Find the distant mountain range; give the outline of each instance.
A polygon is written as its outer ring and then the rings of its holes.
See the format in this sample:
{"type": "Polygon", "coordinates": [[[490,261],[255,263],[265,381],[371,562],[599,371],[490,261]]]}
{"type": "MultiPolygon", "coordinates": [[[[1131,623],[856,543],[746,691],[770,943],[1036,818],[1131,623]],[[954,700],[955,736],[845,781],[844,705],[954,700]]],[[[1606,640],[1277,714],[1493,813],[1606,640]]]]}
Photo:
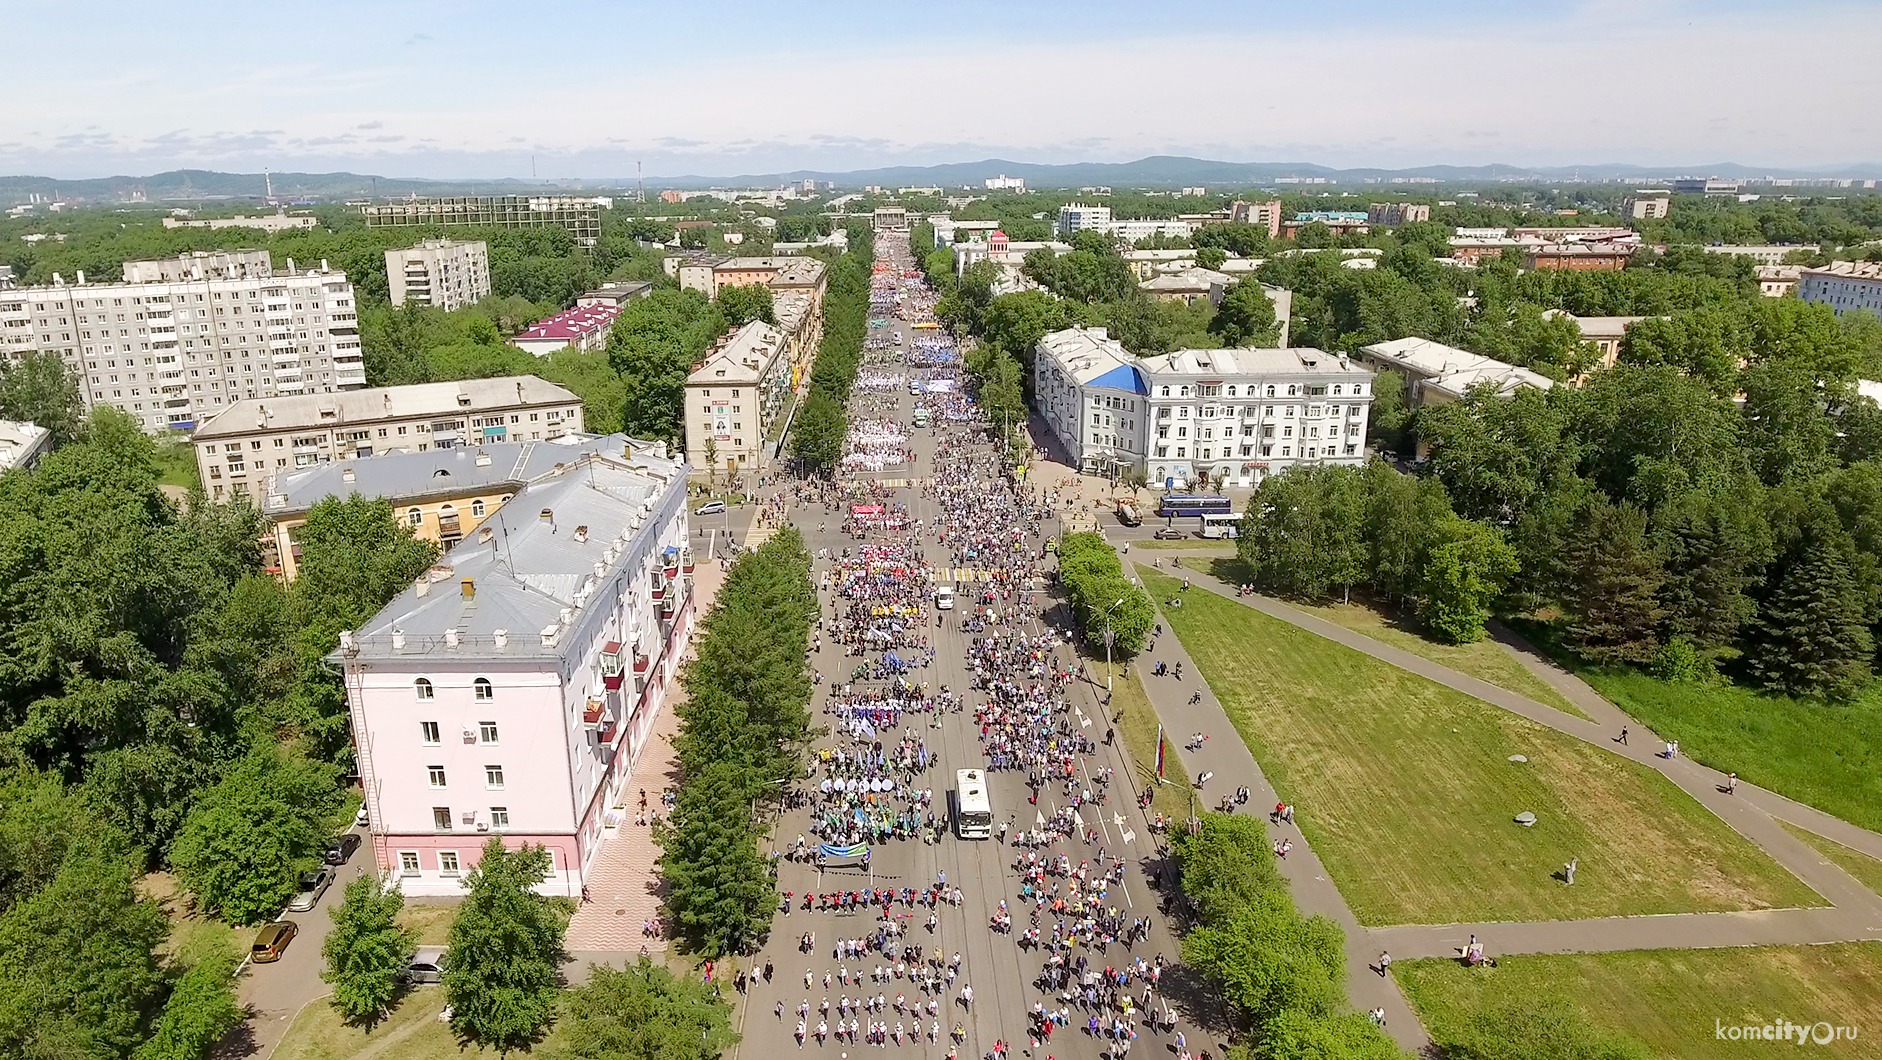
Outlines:
{"type": "MultiPolygon", "coordinates": [[[[1797,178],[1865,178],[1882,176],[1882,163],[1868,162],[1812,169],[1750,166],[1727,162],[1687,166],[1645,166],[1623,163],[1538,167],[1505,165],[1338,169],[1308,162],[1237,163],[1178,156],[1153,156],[1126,163],[1039,164],[1000,159],[921,166],[899,166],[837,172],[812,170],[714,177],[694,175],[653,179],[655,188],[764,187],[812,179],[845,188],[929,186],[978,188],[988,176],[1021,177],[1034,188],[1230,186],[1271,185],[1286,178],[1320,179],[1341,184],[1408,178],[1463,183],[1521,180],[1658,181],[1683,176],[1746,180],[1773,176],[1797,178]]],[[[123,176],[68,180],[31,176],[0,176],[0,203],[24,201],[33,193],[57,199],[120,202],[140,195],[153,202],[262,198],[266,187],[264,175],[195,170],[176,170],[141,177],[123,176]]],[[[546,182],[511,179],[447,180],[378,177],[347,172],[317,173],[282,172],[269,175],[276,198],[338,199],[415,194],[506,194],[634,187],[634,178],[546,182]]]]}

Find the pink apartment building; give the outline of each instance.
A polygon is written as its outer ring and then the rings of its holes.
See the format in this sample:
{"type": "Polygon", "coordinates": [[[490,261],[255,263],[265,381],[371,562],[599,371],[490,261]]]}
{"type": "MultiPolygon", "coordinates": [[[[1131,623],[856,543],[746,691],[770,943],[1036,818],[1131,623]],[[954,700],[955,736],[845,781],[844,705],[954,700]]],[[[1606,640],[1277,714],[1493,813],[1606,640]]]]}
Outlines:
{"type": "Polygon", "coordinates": [[[657,447],[629,445],[624,454],[588,453],[533,479],[440,562],[358,631],[343,633],[334,660],[342,669],[377,866],[409,895],[455,895],[490,835],[548,846],[555,866],[544,892],[576,896],[602,842],[621,821],[628,783],[676,672],[694,620],[684,495],[686,466],[657,447]]]}

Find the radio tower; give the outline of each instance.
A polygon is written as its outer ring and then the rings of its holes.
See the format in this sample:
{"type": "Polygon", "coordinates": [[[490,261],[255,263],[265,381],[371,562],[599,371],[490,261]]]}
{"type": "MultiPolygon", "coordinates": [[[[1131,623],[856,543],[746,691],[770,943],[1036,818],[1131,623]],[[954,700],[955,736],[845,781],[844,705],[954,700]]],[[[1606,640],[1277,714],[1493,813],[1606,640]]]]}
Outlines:
{"type": "Polygon", "coordinates": [[[645,202],[644,173],[641,162],[637,160],[637,173],[638,201],[644,205],[645,202]]]}
{"type": "Polygon", "coordinates": [[[264,169],[265,192],[266,196],[265,202],[269,205],[275,205],[275,198],[272,191],[271,173],[268,169],[264,169]]]}

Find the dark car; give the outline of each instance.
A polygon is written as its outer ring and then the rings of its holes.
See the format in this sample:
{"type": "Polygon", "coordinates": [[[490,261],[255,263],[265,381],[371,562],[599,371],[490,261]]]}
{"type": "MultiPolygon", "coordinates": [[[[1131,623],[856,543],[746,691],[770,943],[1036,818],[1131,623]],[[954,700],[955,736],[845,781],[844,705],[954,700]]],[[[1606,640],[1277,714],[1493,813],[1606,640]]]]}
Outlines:
{"type": "Polygon", "coordinates": [[[331,865],[344,865],[361,843],[360,837],[353,833],[347,833],[329,841],[324,852],[324,860],[331,865]]]}
{"type": "Polygon", "coordinates": [[[1166,527],[1155,530],[1153,537],[1158,540],[1185,540],[1189,535],[1184,531],[1170,527],[1166,527]]]}
{"type": "Polygon", "coordinates": [[[251,961],[256,964],[273,962],[279,960],[285,950],[298,931],[298,925],[293,920],[280,920],[264,925],[260,930],[251,948],[251,961]]]}

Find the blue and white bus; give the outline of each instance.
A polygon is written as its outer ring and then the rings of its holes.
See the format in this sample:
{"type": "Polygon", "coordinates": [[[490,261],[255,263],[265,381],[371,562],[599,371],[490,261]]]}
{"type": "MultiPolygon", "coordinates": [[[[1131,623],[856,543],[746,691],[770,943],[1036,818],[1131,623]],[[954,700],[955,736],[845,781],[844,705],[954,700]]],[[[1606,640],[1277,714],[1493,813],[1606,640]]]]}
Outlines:
{"type": "Polygon", "coordinates": [[[1172,517],[1232,514],[1232,505],[1228,498],[1215,495],[1170,494],[1160,498],[1158,516],[1172,517]]]}

